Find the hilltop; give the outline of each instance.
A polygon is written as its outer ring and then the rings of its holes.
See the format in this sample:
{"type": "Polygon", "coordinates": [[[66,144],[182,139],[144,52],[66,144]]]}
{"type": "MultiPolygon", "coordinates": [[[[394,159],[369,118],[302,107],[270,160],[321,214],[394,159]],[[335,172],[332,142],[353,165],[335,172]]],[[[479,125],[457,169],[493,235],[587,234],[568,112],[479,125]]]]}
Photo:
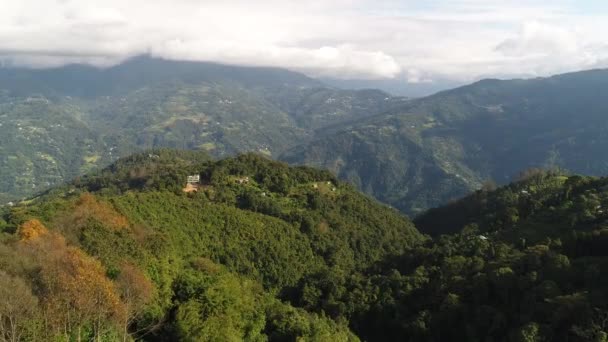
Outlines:
{"type": "Polygon", "coordinates": [[[346,322],[328,311],[324,312],[307,309],[306,302],[332,302],[321,293],[322,284],[312,285],[330,274],[339,277],[364,273],[370,267],[390,255],[397,255],[425,239],[406,218],[356,191],[327,172],[305,167],[291,167],[251,153],[215,162],[203,152],[153,150],[121,159],[105,169],[77,179],[69,185],[53,189],[34,199],[4,210],[0,226],[3,242],[0,246],[0,266],[34,303],[23,315],[20,327],[27,336],[54,336],[62,334],[64,323],[72,327],[64,334],[89,338],[95,336],[108,340],[129,332],[132,337],[142,336],[145,340],[205,340],[209,339],[284,340],[296,339],[357,341],[346,322]],[[183,189],[188,175],[200,175],[199,192],[184,193],[183,189]],[[76,317],[66,316],[65,307],[83,313],[76,317]],[[96,317],[87,305],[103,308],[96,317]],[[97,294],[99,302],[89,302],[88,294],[97,294]],[[42,320],[48,314],[55,316],[53,322],[42,320]],[[72,291],[73,282],[80,281],[77,292],[72,291]],[[138,301],[131,312],[132,299],[138,301]],[[52,271],[60,278],[49,278],[52,271]]]}

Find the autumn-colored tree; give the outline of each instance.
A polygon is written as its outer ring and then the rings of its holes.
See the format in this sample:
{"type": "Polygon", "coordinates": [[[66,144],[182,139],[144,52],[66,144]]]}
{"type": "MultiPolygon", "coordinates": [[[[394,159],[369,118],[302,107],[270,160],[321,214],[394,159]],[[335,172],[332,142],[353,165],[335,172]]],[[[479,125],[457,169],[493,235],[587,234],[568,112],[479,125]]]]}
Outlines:
{"type": "Polygon", "coordinates": [[[130,263],[123,263],[120,268],[120,273],[116,279],[116,283],[125,311],[122,324],[123,341],[127,341],[129,335],[128,330],[135,320],[140,317],[146,305],[150,300],[154,293],[154,286],[151,282],[138,267],[130,263]]]}
{"type": "Polygon", "coordinates": [[[38,299],[33,295],[31,290],[27,283],[21,278],[12,276],[0,270],[0,341],[15,342],[21,340],[23,334],[27,328],[28,321],[32,319],[36,315],[38,307],[38,299]]]}
{"type": "Polygon", "coordinates": [[[128,220],[114,209],[110,204],[99,200],[92,194],[84,192],[76,202],[74,207],[55,221],[55,226],[62,227],[71,231],[78,231],[87,225],[91,219],[103,224],[103,226],[113,230],[119,230],[129,226],[128,220]]]}
{"type": "Polygon", "coordinates": [[[36,241],[40,236],[48,234],[48,230],[40,221],[36,219],[31,220],[27,221],[19,227],[18,233],[20,238],[22,242],[36,241]]]}
{"type": "Polygon", "coordinates": [[[69,298],[68,305],[73,308],[78,318],[77,324],[92,324],[97,341],[107,323],[121,322],[125,311],[114,285],[106,276],[105,270],[99,261],[92,258],[77,248],[68,247],[66,258],[60,261],[63,267],[59,270],[57,287],[60,291],[60,297],[69,298]]]}
{"type": "Polygon", "coordinates": [[[64,334],[66,338],[74,334],[80,341],[82,328],[87,327],[92,329],[95,339],[99,340],[101,334],[107,327],[123,321],[125,310],[114,284],[106,276],[106,271],[99,261],[89,256],[77,247],[68,246],[63,236],[55,232],[50,232],[37,219],[24,223],[19,229],[21,251],[30,255],[40,264],[40,270],[37,281],[40,286],[39,290],[44,313],[45,323],[50,331],[64,334]]]}

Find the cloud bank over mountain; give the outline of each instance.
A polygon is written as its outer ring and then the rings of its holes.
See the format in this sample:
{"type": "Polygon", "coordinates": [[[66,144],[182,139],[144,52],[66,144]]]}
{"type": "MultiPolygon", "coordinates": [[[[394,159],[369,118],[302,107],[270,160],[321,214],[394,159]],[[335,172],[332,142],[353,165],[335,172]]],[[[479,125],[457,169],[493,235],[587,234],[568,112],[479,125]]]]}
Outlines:
{"type": "Polygon", "coordinates": [[[281,1],[275,0],[247,1],[141,0],[121,1],[65,0],[47,1],[25,0],[16,1],[0,0],[0,61],[5,65],[45,67],[74,63],[85,63],[100,66],[112,65],[132,56],[144,54],[171,59],[209,61],[242,65],[284,67],[323,77],[368,79],[402,78],[411,83],[426,83],[438,78],[464,81],[493,76],[536,76],[608,65],[608,41],[603,33],[608,32],[608,6],[598,1],[557,0],[551,3],[519,0],[500,1],[460,0],[402,1],[390,0],[281,1]]]}

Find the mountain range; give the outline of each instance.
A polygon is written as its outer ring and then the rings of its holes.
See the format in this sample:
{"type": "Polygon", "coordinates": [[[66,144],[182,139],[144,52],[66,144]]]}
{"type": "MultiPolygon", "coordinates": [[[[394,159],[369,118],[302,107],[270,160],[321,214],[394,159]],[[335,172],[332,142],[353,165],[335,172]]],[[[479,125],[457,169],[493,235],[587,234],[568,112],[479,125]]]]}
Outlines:
{"type": "Polygon", "coordinates": [[[106,165],[120,157],[152,147],[167,147],[205,150],[216,156],[232,155],[238,152],[251,151],[276,156],[293,146],[314,139],[320,130],[379,113],[396,106],[404,100],[376,90],[349,91],[324,87],[321,83],[300,74],[278,69],[233,67],[208,63],[178,62],[139,57],[112,68],[104,69],[76,65],[44,70],[16,69],[0,69],[0,171],[3,176],[0,182],[0,202],[22,198],[106,165]]]}
{"type": "Polygon", "coordinates": [[[105,69],[74,65],[44,70],[0,68],[0,203],[20,199],[107,165],[119,157],[150,148],[161,147],[202,150],[217,158],[244,152],[256,152],[295,164],[311,165],[328,169],[370,195],[412,216],[418,215],[427,209],[461,197],[487,183],[507,184],[523,170],[536,167],[564,169],[574,173],[601,175],[608,172],[608,161],[602,152],[608,144],[604,115],[608,109],[603,90],[608,84],[608,70],[595,70],[527,80],[486,80],[419,99],[395,97],[378,90],[339,90],[298,73],[273,68],[248,68],[196,62],[181,62],[138,57],[114,67],[105,69]]]}
{"type": "Polygon", "coordinates": [[[367,193],[410,214],[420,213],[426,209],[462,196],[486,182],[507,183],[516,178],[519,172],[531,168],[558,168],[581,174],[600,175],[608,173],[608,159],[602,151],[608,146],[608,132],[605,118],[608,113],[608,103],[604,98],[608,83],[608,70],[592,70],[543,78],[524,80],[486,80],[424,98],[410,101],[397,108],[355,123],[334,134],[297,147],[283,155],[284,160],[327,168],[356,184],[367,193]]]}

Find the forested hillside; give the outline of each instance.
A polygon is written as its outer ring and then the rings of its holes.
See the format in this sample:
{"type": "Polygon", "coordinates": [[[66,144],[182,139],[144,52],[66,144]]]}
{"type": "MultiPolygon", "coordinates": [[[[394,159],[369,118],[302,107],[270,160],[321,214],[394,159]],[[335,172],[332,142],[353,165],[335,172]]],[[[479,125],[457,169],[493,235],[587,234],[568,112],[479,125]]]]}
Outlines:
{"type": "Polygon", "coordinates": [[[106,169],[75,180],[72,184],[54,189],[33,200],[2,209],[0,256],[0,331],[6,339],[42,341],[59,339],[115,341],[129,339],[203,341],[207,340],[290,341],[301,339],[315,341],[358,341],[341,313],[346,307],[324,292],[326,277],[344,277],[359,274],[387,257],[401,254],[424,239],[406,218],[362,195],[327,172],[303,167],[294,168],[250,154],[215,162],[202,152],[155,150],[121,159],[106,169]],[[183,192],[188,174],[201,176],[197,192],[183,192]],[[330,307],[324,312],[311,307],[321,303],[330,307]]]}
{"type": "MultiPolygon", "coordinates": [[[[421,248],[417,248],[390,263],[396,270],[381,277],[377,283],[392,284],[384,294],[386,303],[399,303],[380,307],[376,317],[400,317],[392,322],[394,336],[415,334],[413,340],[577,341],[605,341],[607,337],[608,298],[606,289],[608,264],[606,235],[608,224],[608,179],[565,175],[537,170],[525,174],[521,181],[501,188],[479,191],[455,203],[430,211],[415,221],[421,231],[444,235],[421,248]]],[[[380,325],[370,333],[379,333],[384,326],[380,325]]]]}
{"type": "Polygon", "coordinates": [[[480,188],[483,183],[490,180],[503,184],[507,183],[522,170],[534,167],[560,168],[587,175],[603,175],[608,173],[608,160],[604,151],[608,145],[606,122],[608,103],[604,97],[608,84],[608,70],[592,70],[543,78],[524,80],[485,80],[463,87],[405,103],[399,108],[346,127],[337,132],[293,149],[281,156],[286,161],[328,168],[342,178],[350,180],[366,192],[385,202],[414,215],[480,188]]]}
{"type": "Polygon", "coordinates": [[[54,69],[39,70],[0,68],[0,173],[0,204],[39,192],[53,185],[68,181],[93,169],[105,166],[120,157],[152,147],[166,147],[207,151],[216,157],[251,151],[275,156],[287,149],[321,134],[322,129],[378,114],[403,102],[380,91],[343,91],[325,87],[319,82],[297,73],[279,69],[235,67],[208,63],[167,61],[145,57],[138,57],[112,68],[104,69],[75,65],[54,69]]]}
{"type": "Polygon", "coordinates": [[[6,338],[18,334],[22,340],[45,341],[53,338],[170,340],[323,341],[606,341],[608,267],[606,231],[608,226],[608,179],[567,175],[554,171],[531,170],[521,175],[519,182],[495,189],[489,185],[461,200],[428,212],[415,220],[420,230],[435,237],[422,236],[412,223],[395,211],[365,197],[327,172],[305,167],[292,167],[252,154],[216,161],[201,152],[156,150],[119,160],[104,171],[89,174],[30,201],[2,209],[0,259],[1,330],[6,338]],[[183,192],[188,175],[199,175],[198,192],[183,192]]]}

